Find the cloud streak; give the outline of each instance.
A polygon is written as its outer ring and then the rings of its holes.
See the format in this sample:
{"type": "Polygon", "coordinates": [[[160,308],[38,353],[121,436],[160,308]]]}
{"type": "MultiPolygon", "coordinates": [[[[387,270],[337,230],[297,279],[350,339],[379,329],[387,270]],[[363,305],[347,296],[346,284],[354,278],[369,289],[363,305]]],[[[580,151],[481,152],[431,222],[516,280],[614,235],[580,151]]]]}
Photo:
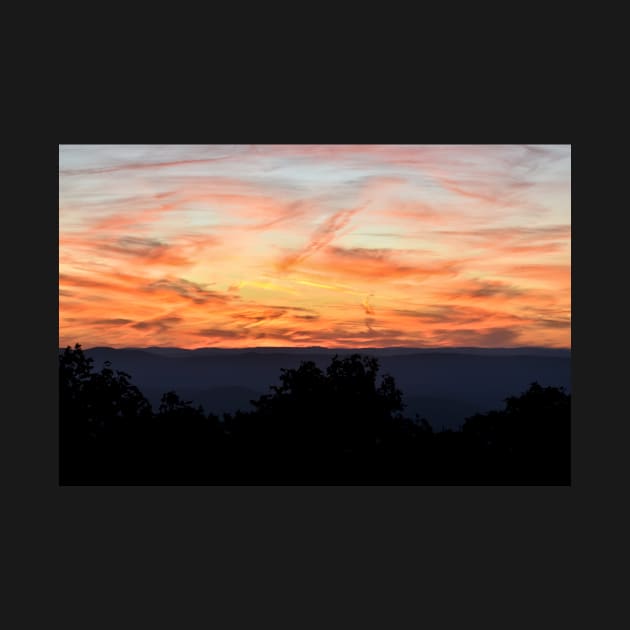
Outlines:
{"type": "Polygon", "coordinates": [[[324,222],[313,234],[308,244],[299,252],[288,255],[283,258],[277,266],[281,271],[285,271],[298,264],[331,242],[339,232],[343,230],[348,224],[352,218],[361,208],[355,208],[357,209],[345,210],[338,212],[327,218],[324,222]]]}

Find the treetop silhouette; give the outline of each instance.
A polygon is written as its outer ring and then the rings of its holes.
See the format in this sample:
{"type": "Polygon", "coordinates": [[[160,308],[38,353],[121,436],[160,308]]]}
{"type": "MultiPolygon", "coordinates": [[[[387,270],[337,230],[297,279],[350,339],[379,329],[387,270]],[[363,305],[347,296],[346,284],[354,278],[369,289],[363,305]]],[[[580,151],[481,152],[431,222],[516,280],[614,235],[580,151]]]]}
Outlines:
{"type": "Polygon", "coordinates": [[[79,344],[65,349],[59,356],[60,418],[60,473],[62,483],[220,484],[301,483],[475,484],[518,483],[568,484],[570,479],[570,397],[562,388],[542,387],[535,382],[522,394],[506,398],[504,410],[476,414],[466,419],[460,431],[434,432],[426,420],[405,418],[403,396],[390,374],[379,376],[379,359],[357,353],[344,357],[334,356],[325,371],[309,360],[295,368],[281,370],[278,383],[252,403],[255,410],[217,416],[180,398],[176,391],[165,391],[156,412],[128,375],[107,363],[97,372],[79,344]]]}

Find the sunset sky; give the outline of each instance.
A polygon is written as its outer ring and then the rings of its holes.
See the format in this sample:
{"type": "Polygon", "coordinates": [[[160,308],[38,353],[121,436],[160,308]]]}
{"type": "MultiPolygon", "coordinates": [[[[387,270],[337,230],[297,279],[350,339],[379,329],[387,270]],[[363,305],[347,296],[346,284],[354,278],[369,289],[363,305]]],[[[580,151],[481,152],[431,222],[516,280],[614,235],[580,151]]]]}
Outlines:
{"type": "Polygon", "coordinates": [[[59,156],[59,345],[128,347],[177,346],[182,348],[280,346],[375,347],[392,346],[571,347],[570,251],[571,247],[571,146],[433,145],[60,145],[59,156]]]}

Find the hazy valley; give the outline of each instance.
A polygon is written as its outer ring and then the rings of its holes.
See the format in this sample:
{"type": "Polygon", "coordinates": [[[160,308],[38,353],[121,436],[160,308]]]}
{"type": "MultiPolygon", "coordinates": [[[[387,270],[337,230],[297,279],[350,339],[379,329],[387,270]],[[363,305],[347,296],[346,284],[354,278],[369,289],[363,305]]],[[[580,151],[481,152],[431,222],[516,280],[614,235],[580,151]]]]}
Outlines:
{"type": "Polygon", "coordinates": [[[502,407],[505,397],[522,393],[534,380],[543,386],[563,387],[570,393],[570,351],[541,348],[490,349],[464,348],[435,349],[393,348],[350,350],[318,348],[256,348],[240,350],[209,348],[194,350],[171,348],[99,348],[86,349],[86,355],[94,359],[94,369],[101,369],[105,361],[110,361],[113,369],[126,371],[157,410],[161,396],[165,391],[174,390],[183,398],[202,405],[206,412],[219,413],[251,409],[250,400],[269,392],[269,386],[278,384],[281,368],[296,368],[303,361],[312,360],[324,370],[334,355],[345,356],[356,352],[379,357],[381,375],[390,373],[404,394],[405,414],[410,417],[417,415],[428,420],[435,429],[456,427],[472,414],[502,407]]]}

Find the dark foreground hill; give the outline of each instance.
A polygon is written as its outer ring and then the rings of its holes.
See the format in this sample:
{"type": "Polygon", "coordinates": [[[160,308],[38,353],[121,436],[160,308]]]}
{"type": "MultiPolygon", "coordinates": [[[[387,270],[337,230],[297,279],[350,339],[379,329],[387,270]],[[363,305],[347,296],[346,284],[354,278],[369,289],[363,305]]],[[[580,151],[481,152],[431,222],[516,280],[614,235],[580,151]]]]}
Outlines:
{"type": "MultiPolygon", "coordinates": [[[[570,351],[541,348],[489,349],[467,348],[431,349],[402,348],[377,348],[357,352],[379,358],[381,372],[391,374],[402,392],[406,415],[413,417],[417,414],[437,429],[459,427],[467,416],[500,407],[506,397],[525,390],[534,380],[544,386],[563,387],[570,392],[570,351]]],[[[184,399],[203,406],[204,411],[218,413],[252,410],[250,401],[268,392],[269,385],[278,385],[281,368],[297,368],[303,361],[311,361],[323,369],[337,353],[341,358],[357,351],[316,348],[197,349],[159,348],[133,349],[92,348],[85,351],[86,355],[94,359],[94,368],[100,369],[105,361],[133,375],[134,381],[156,409],[163,392],[174,389],[184,399]]]]}

